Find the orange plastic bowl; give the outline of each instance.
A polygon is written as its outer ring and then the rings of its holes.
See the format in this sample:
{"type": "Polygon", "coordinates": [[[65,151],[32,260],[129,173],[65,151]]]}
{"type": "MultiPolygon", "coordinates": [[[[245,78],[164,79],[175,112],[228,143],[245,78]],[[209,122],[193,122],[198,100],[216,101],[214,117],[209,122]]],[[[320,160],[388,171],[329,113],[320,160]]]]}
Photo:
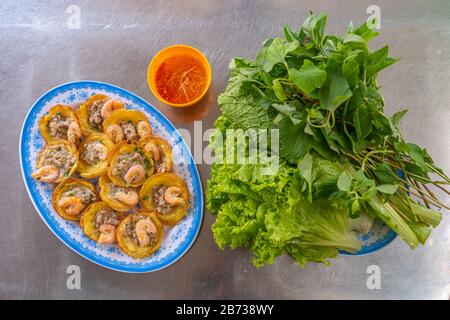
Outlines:
{"type": "Polygon", "coordinates": [[[147,78],[148,84],[154,96],[160,101],[168,105],[175,107],[186,107],[194,105],[198,102],[204,97],[210,86],[212,77],[212,73],[210,65],[206,57],[198,50],[190,46],[186,45],[174,45],[165,48],[160,51],[154,56],[149,65],[148,69],[147,78]],[[204,67],[206,71],[206,85],[204,90],[200,96],[193,100],[189,102],[180,104],[170,102],[163,98],[159,93],[156,87],[155,78],[156,73],[160,65],[167,59],[171,57],[180,54],[186,54],[191,56],[197,59],[204,67]]]}

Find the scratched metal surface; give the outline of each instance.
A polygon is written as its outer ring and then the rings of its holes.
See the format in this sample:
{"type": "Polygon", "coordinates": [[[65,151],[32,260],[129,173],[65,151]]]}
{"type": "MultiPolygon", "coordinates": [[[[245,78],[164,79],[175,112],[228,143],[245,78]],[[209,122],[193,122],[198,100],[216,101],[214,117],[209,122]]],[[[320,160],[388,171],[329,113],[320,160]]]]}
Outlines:
{"type": "MultiPolygon", "coordinates": [[[[0,111],[2,140],[0,146],[0,299],[22,298],[111,299],[219,298],[328,299],[391,298],[448,299],[450,291],[450,224],[448,215],[432,235],[427,245],[412,251],[398,239],[385,249],[365,257],[341,257],[330,267],[312,264],[301,270],[287,257],[281,257],[275,264],[257,270],[251,265],[249,253],[244,250],[218,250],[212,238],[210,227],[215,219],[206,211],[202,229],[195,244],[185,257],[165,270],[150,274],[132,275],[106,270],[85,260],[64,246],[47,228],[37,215],[26,193],[19,170],[18,144],[20,127],[28,109],[41,94],[54,86],[68,81],[88,79],[110,82],[135,92],[160,108],[178,127],[193,131],[193,120],[200,120],[204,129],[209,128],[219,113],[215,100],[217,93],[223,90],[227,80],[227,64],[234,55],[253,57],[266,37],[279,34],[284,23],[297,27],[310,9],[329,12],[329,32],[343,32],[349,20],[360,23],[368,17],[366,10],[374,1],[224,1],[220,0],[198,1],[4,1],[0,5],[0,111]],[[187,43],[200,49],[208,56],[214,72],[213,85],[207,98],[197,108],[177,112],[156,102],[145,83],[148,60],[160,49],[173,43],[187,43]],[[366,285],[367,267],[375,264],[381,269],[381,290],[369,290],[366,285]],[[66,286],[68,265],[78,265],[81,270],[81,290],[68,290],[66,286]],[[81,25],[79,30],[68,30],[66,9],[72,4],[80,8],[81,25]]],[[[388,112],[411,108],[402,125],[408,139],[424,145],[446,171],[450,173],[450,49],[450,4],[449,0],[423,1],[379,1],[375,3],[381,8],[381,35],[373,44],[373,48],[388,42],[392,55],[403,59],[381,77],[388,112]]],[[[199,165],[204,185],[209,176],[209,165],[199,165]]],[[[198,136],[193,143],[201,143],[198,136]]]]}

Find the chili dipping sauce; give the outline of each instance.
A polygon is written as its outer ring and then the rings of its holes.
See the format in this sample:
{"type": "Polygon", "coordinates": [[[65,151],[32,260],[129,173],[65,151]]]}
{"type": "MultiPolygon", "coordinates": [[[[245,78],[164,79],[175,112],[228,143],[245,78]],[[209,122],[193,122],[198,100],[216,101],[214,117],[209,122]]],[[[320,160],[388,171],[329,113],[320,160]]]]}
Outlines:
{"type": "Polygon", "coordinates": [[[205,68],[201,62],[194,57],[187,54],[179,54],[167,58],[158,68],[155,75],[155,81],[156,89],[161,96],[163,98],[170,103],[179,104],[189,103],[199,97],[205,90],[207,79],[207,74],[205,68]]]}

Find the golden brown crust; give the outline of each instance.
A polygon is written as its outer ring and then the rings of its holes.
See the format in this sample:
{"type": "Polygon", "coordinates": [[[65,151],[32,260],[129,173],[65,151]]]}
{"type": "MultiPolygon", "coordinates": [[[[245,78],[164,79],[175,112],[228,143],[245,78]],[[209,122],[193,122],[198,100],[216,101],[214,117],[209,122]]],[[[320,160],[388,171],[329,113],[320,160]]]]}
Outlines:
{"type": "MultiPolygon", "coordinates": [[[[40,118],[39,122],[39,126],[40,132],[44,140],[48,143],[55,140],[60,140],[61,138],[52,137],[49,131],[48,126],[49,121],[58,113],[62,115],[63,117],[68,118],[75,122],[79,124],[78,118],[74,110],[69,106],[61,104],[57,104],[51,108],[47,114],[40,118]]],[[[67,137],[63,139],[67,141],[67,137]]]]}
{"type": "MultiPolygon", "coordinates": [[[[171,147],[168,141],[164,139],[161,137],[155,136],[151,136],[151,137],[144,139],[140,141],[140,144],[145,151],[146,149],[146,145],[149,143],[153,143],[158,147],[162,154],[161,155],[164,164],[165,170],[163,171],[157,171],[160,172],[170,172],[172,171],[173,163],[173,155],[171,147]]],[[[154,162],[156,162],[155,160],[154,158],[154,162]]]]}
{"type": "MultiPolygon", "coordinates": [[[[98,201],[100,202],[95,202],[88,206],[83,212],[80,219],[80,224],[83,229],[83,231],[86,235],[86,236],[95,241],[98,242],[100,236],[100,232],[95,228],[95,221],[97,213],[102,209],[107,209],[112,210],[105,201],[98,201]]],[[[123,214],[119,212],[115,211],[119,216],[120,220],[124,219],[123,218],[123,214]]]]}
{"type": "Polygon", "coordinates": [[[122,220],[119,226],[116,231],[117,244],[122,251],[128,255],[134,258],[139,259],[147,257],[151,255],[159,249],[163,236],[164,232],[162,223],[159,220],[155,212],[150,210],[140,209],[136,213],[128,215],[125,219],[122,220]],[[125,236],[123,231],[125,227],[126,223],[130,221],[134,215],[141,215],[146,216],[151,219],[156,228],[156,242],[148,246],[143,247],[135,243],[131,240],[125,236]]]}
{"type": "Polygon", "coordinates": [[[50,146],[59,145],[60,145],[68,150],[70,154],[72,154],[75,158],[75,162],[71,169],[66,176],[59,176],[57,180],[53,183],[58,183],[68,178],[73,175],[76,171],[78,166],[78,161],[79,159],[78,152],[75,145],[72,143],[66,140],[58,139],[60,140],[54,140],[50,141],[42,148],[37,157],[36,164],[36,169],[38,169],[42,167],[41,163],[44,161],[44,157],[46,149],[50,146]]]}
{"type": "MultiPolygon", "coordinates": [[[[135,207],[135,205],[133,206],[128,205],[118,200],[112,196],[110,188],[111,184],[113,184],[109,178],[110,177],[106,174],[102,175],[99,180],[100,195],[101,199],[105,202],[112,208],[117,211],[124,212],[128,211],[135,207]]],[[[140,191],[137,189],[132,189],[138,192],[140,191]]]]}
{"type": "Polygon", "coordinates": [[[189,198],[190,199],[189,191],[187,185],[183,179],[172,173],[157,173],[150,177],[141,188],[140,193],[140,202],[142,207],[155,211],[158,217],[164,224],[173,225],[177,224],[186,214],[190,206],[189,198]],[[184,205],[174,207],[170,213],[166,214],[161,214],[156,211],[156,207],[153,201],[153,187],[159,185],[163,185],[168,187],[173,186],[179,187],[181,191],[180,195],[184,200],[184,205]]]}
{"type": "Polygon", "coordinates": [[[114,144],[105,134],[101,133],[92,133],[83,140],[80,144],[78,151],[80,157],[78,165],[78,171],[81,176],[88,179],[100,177],[102,175],[108,170],[108,159],[111,153],[114,148],[114,144]],[[92,142],[97,141],[104,145],[107,148],[108,152],[105,160],[99,161],[98,163],[91,165],[87,163],[82,159],[82,155],[85,150],[87,144],[92,142]]]}
{"type": "MultiPolygon", "coordinates": [[[[151,128],[150,122],[143,112],[136,110],[120,109],[112,112],[110,116],[103,122],[103,131],[106,135],[109,126],[116,125],[123,121],[128,122],[132,122],[135,127],[137,127],[138,123],[142,121],[146,122],[149,126],[151,128]]],[[[139,134],[136,140],[140,139],[139,134]]]]}
{"type": "Polygon", "coordinates": [[[120,155],[129,153],[133,153],[137,152],[141,154],[147,162],[145,166],[145,173],[148,178],[153,174],[154,168],[153,161],[151,157],[142,147],[135,143],[122,142],[122,143],[117,144],[112,152],[109,160],[110,166],[109,165],[108,175],[111,181],[115,184],[119,186],[126,187],[133,187],[135,188],[140,186],[145,182],[145,178],[141,181],[134,183],[127,183],[122,177],[114,176],[113,171],[117,163],[117,161],[120,155]]]}
{"type": "Polygon", "coordinates": [[[89,189],[95,195],[95,199],[91,202],[94,202],[98,200],[98,195],[95,186],[91,183],[87,181],[75,178],[68,178],[56,186],[52,194],[52,205],[55,211],[63,218],[67,220],[79,221],[83,211],[76,215],[71,215],[66,213],[64,208],[59,207],[58,202],[61,198],[62,194],[68,191],[77,186],[83,186],[89,189]]]}
{"type": "MultiPolygon", "coordinates": [[[[79,120],[81,130],[84,135],[88,135],[92,133],[97,133],[102,132],[102,127],[100,128],[95,128],[90,125],[89,120],[89,109],[95,101],[106,101],[110,99],[108,96],[101,94],[95,94],[88,99],[79,107],[77,111],[77,115],[79,120]]],[[[123,108],[123,103],[122,106],[123,108]]]]}

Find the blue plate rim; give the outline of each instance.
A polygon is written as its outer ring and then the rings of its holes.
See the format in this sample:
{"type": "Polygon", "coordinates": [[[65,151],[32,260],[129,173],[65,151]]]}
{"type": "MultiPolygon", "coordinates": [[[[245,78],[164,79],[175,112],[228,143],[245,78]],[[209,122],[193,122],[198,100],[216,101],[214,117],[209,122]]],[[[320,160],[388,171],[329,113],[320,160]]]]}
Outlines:
{"type": "Polygon", "coordinates": [[[397,238],[397,233],[393,230],[389,228],[389,230],[385,237],[380,241],[378,241],[372,245],[369,246],[362,249],[355,253],[352,253],[341,250],[339,250],[339,255],[343,256],[354,257],[365,256],[378,251],[386,247],[391,243],[397,238]]]}
{"type": "Polygon", "coordinates": [[[23,139],[25,128],[30,118],[30,115],[41,101],[47,96],[67,87],[79,85],[98,85],[111,88],[117,91],[121,92],[134,98],[148,107],[162,119],[168,127],[178,132],[174,125],[157,109],[143,98],[128,90],[112,84],[104,82],[92,80],[81,80],[77,81],[73,81],[61,84],[50,89],[40,96],[33,104],[28,111],[24,119],[20,133],[19,144],[19,157],[21,173],[22,177],[28,196],[41,219],[57,238],[67,247],[89,261],[95,264],[108,269],[124,273],[149,273],[164,269],[175,263],[187,253],[195,242],[201,229],[203,222],[204,211],[203,198],[204,194],[200,175],[196,164],[191,152],[182,136],[178,133],[179,137],[182,142],[184,148],[192,161],[190,165],[194,170],[194,184],[193,188],[200,191],[196,208],[200,208],[198,217],[194,220],[193,224],[196,229],[191,239],[188,241],[179,249],[180,253],[173,260],[168,263],[164,263],[160,266],[149,268],[145,266],[138,268],[131,268],[123,266],[119,267],[110,262],[98,260],[95,256],[89,256],[82,249],[74,247],[67,241],[63,235],[50,224],[48,222],[41,212],[30,190],[26,177],[24,169],[24,164],[22,150],[25,146],[23,139]]]}
{"type": "MultiPolygon", "coordinates": [[[[389,230],[385,237],[380,241],[375,243],[375,244],[365,248],[363,248],[359,251],[355,253],[353,253],[347,252],[343,250],[339,250],[339,255],[344,256],[348,256],[353,257],[369,255],[370,254],[380,250],[388,246],[398,236],[396,232],[388,226],[389,230]]],[[[401,170],[397,170],[396,174],[402,178],[404,178],[404,174],[401,170]]],[[[404,186],[408,189],[409,189],[408,185],[404,186]]]]}

